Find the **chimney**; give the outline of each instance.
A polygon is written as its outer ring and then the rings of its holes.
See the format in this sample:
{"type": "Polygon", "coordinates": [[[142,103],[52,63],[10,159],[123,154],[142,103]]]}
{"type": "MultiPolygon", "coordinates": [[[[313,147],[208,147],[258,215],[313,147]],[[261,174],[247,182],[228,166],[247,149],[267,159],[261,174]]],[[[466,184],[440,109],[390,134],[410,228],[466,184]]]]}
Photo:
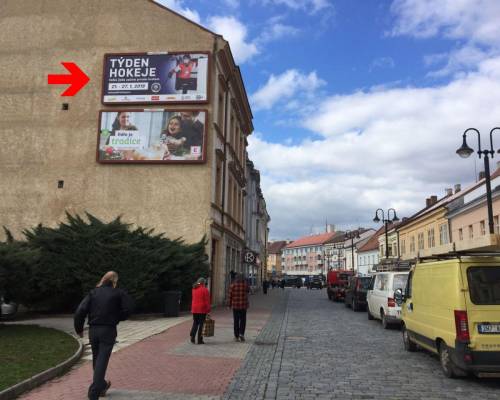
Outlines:
{"type": "Polygon", "coordinates": [[[431,200],[432,199],[428,198],[426,200],[426,208],[430,207],[431,205],[431,200]]]}
{"type": "Polygon", "coordinates": [[[454,188],[455,190],[455,194],[461,191],[461,184],[455,184],[454,188]]]}
{"type": "Polygon", "coordinates": [[[479,180],[481,180],[485,178],[485,173],[484,171],[480,171],[479,176],[479,180]]]}
{"type": "Polygon", "coordinates": [[[446,196],[450,196],[453,195],[453,189],[451,188],[446,188],[445,190],[446,196]]]}

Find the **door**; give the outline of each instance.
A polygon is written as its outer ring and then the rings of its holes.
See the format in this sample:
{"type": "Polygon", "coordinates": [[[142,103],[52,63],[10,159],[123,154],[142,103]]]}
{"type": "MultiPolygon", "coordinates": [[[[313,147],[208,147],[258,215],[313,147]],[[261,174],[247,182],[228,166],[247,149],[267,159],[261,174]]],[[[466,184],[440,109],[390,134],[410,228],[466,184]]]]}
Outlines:
{"type": "Polygon", "coordinates": [[[482,263],[484,264],[466,265],[462,265],[462,275],[470,337],[472,342],[477,343],[479,351],[500,351],[500,263],[482,263]]]}

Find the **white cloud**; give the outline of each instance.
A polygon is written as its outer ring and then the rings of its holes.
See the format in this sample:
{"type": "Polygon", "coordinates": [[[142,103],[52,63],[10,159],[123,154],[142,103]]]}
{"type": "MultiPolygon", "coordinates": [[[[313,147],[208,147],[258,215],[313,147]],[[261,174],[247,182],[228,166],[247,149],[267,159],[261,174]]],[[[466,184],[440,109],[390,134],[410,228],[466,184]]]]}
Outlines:
{"type": "Polygon", "coordinates": [[[332,8],[333,7],[332,3],[328,0],[263,0],[264,4],[272,3],[278,5],[284,5],[295,10],[303,10],[311,14],[315,14],[328,8],[332,8]]]}
{"type": "Polygon", "coordinates": [[[201,20],[199,13],[195,10],[183,6],[183,0],[154,0],[158,3],[178,13],[195,22],[199,24],[201,20]]]}
{"type": "Polygon", "coordinates": [[[214,16],[208,19],[208,27],[215,32],[222,35],[229,43],[234,57],[237,63],[244,63],[259,53],[259,49],[255,43],[248,41],[247,37],[248,35],[248,29],[243,23],[233,16],[214,16]]]}
{"type": "MultiPolygon", "coordinates": [[[[291,69],[277,76],[271,75],[265,85],[257,90],[250,98],[252,106],[255,110],[266,109],[272,108],[276,103],[286,101],[298,94],[302,96],[312,93],[325,84],[324,80],[319,79],[315,71],[306,75],[295,69],[291,69]]],[[[292,106],[297,103],[291,103],[292,106]]]]}
{"type": "Polygon", "coordinates": [[[396,23],[391,33],[393,36],[406,35],[418,38],[427,38],[440,36],[460,41],[460,47],[447,53],[435,54],[427,56],[424,61],[429,65],[434,65],[437,61],[445,64],[440,68],[429,73],[429,77],[442,77],[455,74],[465,70],[474,70],[480,62],[500,52],[500,23],[500,1],[496,0],[394,0],[390,10],[396,17],[396,23]]]}
{"type": "Polygon", "coordinates": [[[223,0],[223,3],[227,6],[234,9],[238,8],[240,5],[240,1],[238,0],[223,0]]]}
{"type": "Polygon", "coordinates": [[[474,43],[487,44],[497,43],[500,35],[500,25],[498,21],[500,17],[500,2],[496,0],[395,0],[392,5],[391,10],[398,18],[392,34],[399,35],[409,35],[417,37],[430,37],[440,35],[454,39],[465,39],[474,43]]]}
{"type": "Polygon", "coordinates": [[[283,19],[280,17],[274,17],[269,20],[266,27],[263,30],[263,31],[257,39],[257,42],[261,43],[265,43],[280,39],[284,37],[291,37],[296,35],[301,31],[298,28],[279,22],[283,19]]]}
{"type": "MultiPolygon", "coordinates": [[[[343,225],[369,224],[376,208],[396,207],[400,216],[407,216],[424,207],[426,197],[435,194],[442,197],[445,188],[457,183],[467,184],[474,180],[474,162],[481,171],[482,161],[473,156],[468,160],[461,159],[454,153],[461,143],[461,135],[466,128],[475,127],[486,133],[497,124],[500,113],[500,57],[482,61],[477,72],[466,74],[448,84],[431,88],[393,88],[377,91],[362,91],[346,95],[321,98],[314,104],[315,112],[302,115],[302,126],[320,137],[314,140],[307,139],[297,144],[270,143],[262,133],[249,137],[249,153],[257,168],[261,169],[263,189],[271,215],[271,237],[283,237],[307,234],[311,225],[321,225],[325,219],[343,225]]],[[[475,147],[477,143],[474,138],[469,144],[475,147]]],[[[500,140],[496,137],[496,147],[500,147],[500,140]]]]}
{"type": "Polygon", "coordinates": [[[378,68],[384,69],[385,68],[393,68],[395,67],[395,63],[393,58],[391,57],[378,57],[372,61],[369,68],[370,72],[378,68]]]}

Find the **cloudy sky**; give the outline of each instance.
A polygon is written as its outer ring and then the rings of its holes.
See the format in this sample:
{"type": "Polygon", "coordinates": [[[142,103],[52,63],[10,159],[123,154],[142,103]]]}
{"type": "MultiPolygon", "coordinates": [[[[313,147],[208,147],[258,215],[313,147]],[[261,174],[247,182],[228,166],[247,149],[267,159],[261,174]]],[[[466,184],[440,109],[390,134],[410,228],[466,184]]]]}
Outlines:
{"type": "MultiPolygon", "coordinates": [[[[457,182],[468,186],[484,164],[474,156],[464,161],[455,154],[465,128],[476,127],[484,133],[483,144],[490,129],[500,124],[500,0],[157,0],[222,35],[229,41],[234,55],[241,68],[253,109],[255,130],[249,139],[249,153],[262,175],[262,186],[272,220],[270,237],[276,239],[292,238],[321,230],[327,220],[343,229],[374,225],[371,221],[376,208],[396,208],[400,217],[410,215],[425,206],[425,198],[435,194],[440,197],[457,182]]],[[[471,137],[469,144],[477,149],[477,138],[471,137]]],[[[500,134],[496,133],[496,146],[500,148],[500,134]]]]}

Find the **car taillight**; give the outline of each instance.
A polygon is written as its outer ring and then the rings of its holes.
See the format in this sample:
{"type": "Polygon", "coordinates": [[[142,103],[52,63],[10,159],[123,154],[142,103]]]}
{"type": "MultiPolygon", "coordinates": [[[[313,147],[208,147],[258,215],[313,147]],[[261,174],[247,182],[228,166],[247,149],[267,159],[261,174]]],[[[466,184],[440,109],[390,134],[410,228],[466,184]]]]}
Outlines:
{"type": "Polygon", "coordinates": [[[394,298],[388,298],[388,304],[387,302],[388,307],[396,307],[396,303],[394,298]]]}
{"type": "Polygon", "coordinates": [[[454,310],[455,319],[456,331],[457,340],[461,342],[470,342],[470,337],[468,325],[468,319],[466,311],[454,310]]]}

